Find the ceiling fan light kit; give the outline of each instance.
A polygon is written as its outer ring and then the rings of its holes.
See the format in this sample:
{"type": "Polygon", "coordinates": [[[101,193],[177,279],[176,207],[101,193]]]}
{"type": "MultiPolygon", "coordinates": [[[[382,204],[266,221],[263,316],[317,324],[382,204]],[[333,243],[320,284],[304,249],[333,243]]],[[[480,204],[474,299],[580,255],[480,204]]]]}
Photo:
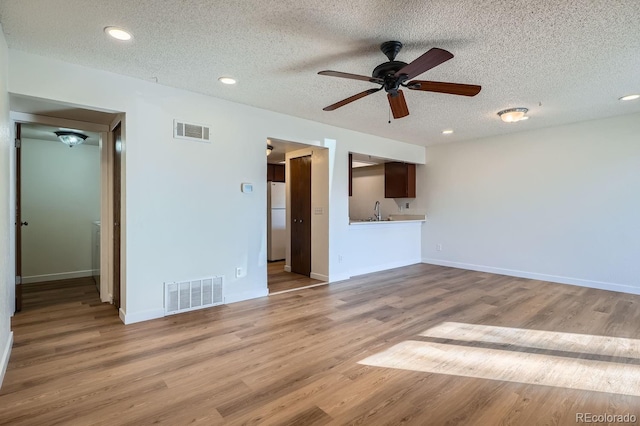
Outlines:
{"type": "Polygon", "coordinates": [[[528,109],[523,107],[519,107],[517,108],[512,108],[503,110],[498,112],[497,115],[501,118],[503,122],[511,123],[521,121],[529,118],[525,115],[528,111],[528,109]]]}
{"type": "Polygon", "coordinates": [[[482,86],[453,83],[413,80],[417,76],[451,59],[454,55],[443,49],[433,48],[428,51],[410,63],[394,60],[402,48],[402,43],[398,41],[386,41],[379,48],[390,61],[378,65],[373,71],[371,77],[329,70],[318,72],[322,75],[366,81],[380,85],[381,87],[364,91],[324,108],[325,111],[332,111],[343,106],[384,89],[387,93],[388,101],[394,118],[396,119],[408,116],[409,112],[401,87],[414,90],[469,96],[476,96],[480,91],[482,86]]]}

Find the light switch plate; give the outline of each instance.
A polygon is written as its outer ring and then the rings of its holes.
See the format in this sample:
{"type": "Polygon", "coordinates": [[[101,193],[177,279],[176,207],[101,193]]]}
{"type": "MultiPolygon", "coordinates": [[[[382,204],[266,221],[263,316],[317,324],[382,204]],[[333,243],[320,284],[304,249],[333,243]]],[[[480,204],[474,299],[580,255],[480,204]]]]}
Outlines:
{"type": "Polygon", "coordinates": [[[244,193],[252,193],[253,191],[253,184],[251,183],[242,183],[241,186],[241,191],[244,193]]]}

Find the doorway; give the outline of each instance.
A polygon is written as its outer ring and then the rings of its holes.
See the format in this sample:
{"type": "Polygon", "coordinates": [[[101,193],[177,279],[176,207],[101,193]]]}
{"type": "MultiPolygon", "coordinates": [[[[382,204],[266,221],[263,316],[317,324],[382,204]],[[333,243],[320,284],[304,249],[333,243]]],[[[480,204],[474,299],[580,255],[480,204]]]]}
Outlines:
{"type": "MultiPolygon", "coordinates": [[[[328,257],[328,244],[318,245],[315,249],[311,233],[312,229],[322,230],[324,226],[328,227],[328,218],[324,214],[328,209],[328,181],[327,148],[271,138],[266,141],[268,146],[267,167],[267,279],[269,295],[323,284],[328,281],[328,264],[322,261],[328,257]],[[282,247],[277,250],[272,246],[280,236],[282,247]],[[281,222],[274,223],[274,218],[282,218],[281,222]],[[312,207],[315,207],[316,215],[311,215],[312,207]],[[274,169],[280,168],[281,172],[272,173],[274,169]],[[278,182],[278,176],[282,176],[283,182],[278,182]]],[[[327,234],[317,236],[318,241],[327,238],[327,234]]]]}
{"type": "Polygon", "coordinates": [[[34,293],[50,291],[56,287],[64,288],[63,294],[69,294],[74,287],[86,296],[88,287],[103,302],[110,302],[112,297],[111,275],[105,266],[112,263],[112,256],[106,254],[112,245],[111,232],[100,232],[100,224],[110,222],[112,201],[105,198],[111,191],[112,183],[108,180],[113,174],[109,150],[113,140],[110,131],[112,121],[121,118],[119,114],[73,108],[50,101],[11,95],[11,118],[16,124],[15,186],[16,226],[15,234],[16,272],[15,303],[16,312],[42,303],[36,301],[43,296],[34,293]],[[81,143],[65,145],[55,131],[71,131],[81,135],[81,143]],[[37,115],[37,111],[47,111],[47,115],[37,115]]]}

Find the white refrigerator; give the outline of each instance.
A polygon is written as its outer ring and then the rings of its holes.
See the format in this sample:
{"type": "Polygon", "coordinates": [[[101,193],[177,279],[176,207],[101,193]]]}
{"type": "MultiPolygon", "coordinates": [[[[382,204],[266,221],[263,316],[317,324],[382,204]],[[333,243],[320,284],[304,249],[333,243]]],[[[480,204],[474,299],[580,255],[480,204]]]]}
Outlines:
{"type": "Polygon", "coordinates": [[[267,253],[268,261],[284,260],[286,257],[286,190],[285,183],[279,182],[268,182],[267,205],[267,253]]]}

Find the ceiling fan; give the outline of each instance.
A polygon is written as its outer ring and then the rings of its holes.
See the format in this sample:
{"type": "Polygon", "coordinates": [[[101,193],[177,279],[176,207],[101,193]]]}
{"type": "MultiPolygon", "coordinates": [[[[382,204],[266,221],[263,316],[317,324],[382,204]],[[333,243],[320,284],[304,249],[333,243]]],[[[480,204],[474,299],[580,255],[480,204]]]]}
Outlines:
{"type": "Polygon", "coordinates": [[[468,96],[476,96],[480,91],[482,86],[463,84],[417,80],[412,79],[454,57],[450,52],[437,48],[432,48],[409,64],[401,61],[395,61],[396,56],[402,48],[402,43],[398,41],[388,41],[381,44],[380,48],[390,61],[378,65],[373,71],[371,77],[329,70],[317,72],[322,75],[366,81],[381,85],[380,87],[366,90],[322,109],[326,111],[332,111],[343,106],[384,89],[387,93],[387,96],[394,119],[398,119],[410,115],[401,87],[405,87],[411,90],[416,90],[468,96]]]}

